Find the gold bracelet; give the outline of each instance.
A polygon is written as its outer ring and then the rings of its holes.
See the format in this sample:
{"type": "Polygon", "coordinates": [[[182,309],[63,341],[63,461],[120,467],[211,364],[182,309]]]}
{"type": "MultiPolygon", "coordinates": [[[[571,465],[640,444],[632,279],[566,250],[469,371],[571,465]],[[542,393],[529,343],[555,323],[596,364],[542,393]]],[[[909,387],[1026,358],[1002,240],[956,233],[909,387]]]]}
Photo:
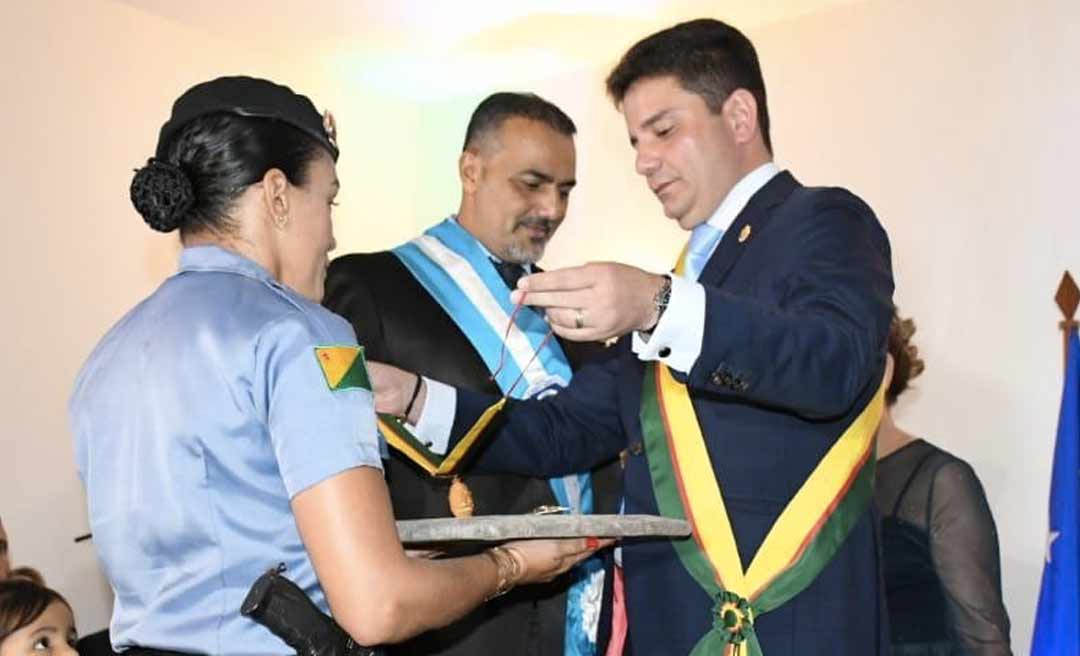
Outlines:
{"type": "Polygon", "coordinates": [[[523,574],[521,564],[508,547],[497,546],[491,548],[484,552],[492,560],[496,567],[496,575],[497,581],[495,590],[484,599],[487,601],[504,594],[515,586],[523,574]]]}

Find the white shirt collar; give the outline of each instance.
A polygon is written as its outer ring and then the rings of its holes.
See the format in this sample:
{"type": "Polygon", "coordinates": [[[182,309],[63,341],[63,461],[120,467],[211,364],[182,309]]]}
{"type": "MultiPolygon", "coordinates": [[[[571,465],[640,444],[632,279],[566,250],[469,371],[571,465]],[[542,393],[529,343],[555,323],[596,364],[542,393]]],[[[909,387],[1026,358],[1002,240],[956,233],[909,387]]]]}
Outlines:
{"type": "Polygon", "coordinates": [[[770,161],[753,170],[737,182],[725,197],[714,213],[706,222],[721,231],[726,231],[756,193],[781,171],[775,163],[770,161]]]}

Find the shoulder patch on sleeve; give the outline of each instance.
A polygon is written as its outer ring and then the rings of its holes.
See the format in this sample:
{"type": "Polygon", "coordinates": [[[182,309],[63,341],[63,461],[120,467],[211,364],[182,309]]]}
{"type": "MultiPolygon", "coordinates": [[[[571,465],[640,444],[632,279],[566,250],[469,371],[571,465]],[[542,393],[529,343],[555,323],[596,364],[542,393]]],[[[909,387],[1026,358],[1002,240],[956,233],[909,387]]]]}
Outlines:
{"type": "Polygon", "coordinates": [[[328,387],[332,390],[361,389],[371,391],[371,384],[367,373],[363,347],[357,346],[318,346],[314,348],[316,358],[326,380],[328,387]]]}

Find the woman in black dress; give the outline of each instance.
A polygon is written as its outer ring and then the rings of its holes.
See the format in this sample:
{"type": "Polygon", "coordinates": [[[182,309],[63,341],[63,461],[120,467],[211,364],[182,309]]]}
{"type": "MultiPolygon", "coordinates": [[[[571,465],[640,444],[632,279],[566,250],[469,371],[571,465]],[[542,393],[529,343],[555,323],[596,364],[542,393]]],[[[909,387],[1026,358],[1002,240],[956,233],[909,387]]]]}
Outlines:
{"type": "Polygon", "coordinates": [[[896,426],[889,411],[910,380],[922,372],[924,364],[910,340],[916,329],[913,320],[894,317],[889,336],[889,363],[886,374],[891,377],[886,394],[887,407],[878,430],[878,458],[875,501],[882,523],[884,573],[893,656],[932,656],[962,654],[985,656],[1011,655],[1008,616],[1002,601],[997,530],[980,481],[968,463],[896,426]]]}

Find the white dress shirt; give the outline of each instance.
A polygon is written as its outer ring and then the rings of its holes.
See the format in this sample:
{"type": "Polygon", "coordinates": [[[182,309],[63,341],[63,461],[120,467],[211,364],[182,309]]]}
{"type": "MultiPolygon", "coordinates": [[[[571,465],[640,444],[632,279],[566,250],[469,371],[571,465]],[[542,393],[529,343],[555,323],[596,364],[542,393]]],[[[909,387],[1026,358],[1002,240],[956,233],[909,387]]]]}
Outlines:
{"type": "MultiPolygon", "coordinates": [[[[682,373],[688,373],[701,353],[705,318],[705,288],[695,279],[673,275],[669,303],[650,337],[636,331],[632,334],[632,349],[642,361],[657,360],[682,373]]],[[[771,161],[757,168],[742,178],[730,191],[707,222],[716,229],[726,231],[746,206],[750,199],[779,172],[779,168],[771,161]]]]}

